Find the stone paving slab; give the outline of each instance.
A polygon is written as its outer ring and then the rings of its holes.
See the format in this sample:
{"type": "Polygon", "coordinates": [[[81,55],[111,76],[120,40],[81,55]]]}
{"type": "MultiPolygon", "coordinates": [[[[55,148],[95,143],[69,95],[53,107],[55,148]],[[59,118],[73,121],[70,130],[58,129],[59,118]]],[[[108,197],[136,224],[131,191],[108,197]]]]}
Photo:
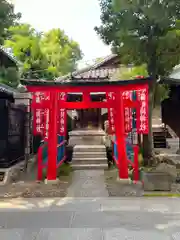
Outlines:
{"type": "Polygon", "coordinates": [[[37,240],[60,240],[58,239],[65,240],[103,240],[103,230],[98,228],[89,228],[85,229],[81,228],[76,228],[72,229],[44,229],[42,230],[37,238],[37,240]]]}
{"type": "Polygon", "coordinates": [[[120,228],[114,228],[116,229],[111,229],[105,230],[103,231],[104,235],[104,240],[110,240],[108,239],[115,240],[152,240],[178,240],[179,238],[179,233],[174,234],[174,236],[166,236],[165,234],[156,232],[146,231],[139,231],[139,229],[138,229],[135,231],[131,231],[131,232],[127,230],[120,228]]]}
{"type": "Polygon", "coordinates": [[[104,170],[78,170],[73,172],[72,183],[68,190],[67,197],[108,197],[108,192],[106,189],[106,187],[104,179],[104,170]]]}
{"type": "Polygon", "coordinates": [[[100,229],[96,228],[92,229],[93,228],[81,229],[83,228],[70,229],[64,228],[66,229],[47,228],[41,229],[39,233],[38,232],[37,234],[35,230],[27,229],[22,229],[4,230],[0,230],[0,235],[1,239],[11,240],[60,240],[58,239],[65,240],[153,240],[151,239],[160,240],[179,240],[180,238],[180,234],[179,232],[175,232],[172,234],[166,235],[163,231],[161,232],[143,231],[139,231],[139,229],[132,231],[131,232],[122,228],[114,228],[100,229]]]}
{"type": "Polygon", "coordinates": [[[18,229],[14,228],[16,229],[6,229],[0,230],[0,239],[5,240],[35,240],[37,236],[38,236],[40,232],[39,229],[30,229],[16,228],[18,229]]]}
{"type": "Polygon", "coordinates": [[[11,213],[7,213],[6,216],[6,222],[4,228],[10,228],[8,229],[15,228],[35,228],[38,226],[39,229],[44,228],[69,228],[71,225],[72,220],[75,213],[73,212],[68,211],[54,212],[50,214],[47,210],[47,212],[41,212],[31,211],[33,212],[28,212],[11,213]]]}
{"type": "Polygon", "coordinates": [[[49,199],[48,204],[46,199],[28,199],[28,201],[19,200],[19,206],[16,199],[14,206],[13,203],[15,201],[11,201],[12,206],[10,211],[7,204],[0,212],[0,223],[7,221],[6,222],[6,226],[1,226],[0,233],[0,239],[15,240],[68,240],[86,240],[90,239],[115,240],[149,240],[153,239],[162,240],[180,240],[180,203],[179,198],[107,198],[95,198],[79,198],[49,199]],[[83,204],[83,208],[79,208],[83,204]],[[25,205],[25,209],[21,207],[25,205]],[[44,211],[38,210],[42,208],[44,211]]]}

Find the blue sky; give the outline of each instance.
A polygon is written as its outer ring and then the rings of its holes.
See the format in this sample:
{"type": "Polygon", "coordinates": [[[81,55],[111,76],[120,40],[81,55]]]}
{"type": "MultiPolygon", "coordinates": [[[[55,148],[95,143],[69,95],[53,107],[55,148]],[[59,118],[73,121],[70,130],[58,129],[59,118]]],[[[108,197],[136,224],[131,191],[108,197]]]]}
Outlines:
{"type": "Polygon", "coordinates": [[[110,54],[110,48],[103,44],[102,40],[97,36],[93,28],[97,25],[100,25],[100,10],[98,0],[50,0],[52,1],[44,0],[14,0],[15,4],[15,10],[22,13],[22,21],[30,24],[38,30],[42,31],[46,31],[52,28],[59,28],[64,29],[67,35],[75,40],[79,43],[82,50],[84,54],[84,61],[89,60],[104,56],[110,54]]]}

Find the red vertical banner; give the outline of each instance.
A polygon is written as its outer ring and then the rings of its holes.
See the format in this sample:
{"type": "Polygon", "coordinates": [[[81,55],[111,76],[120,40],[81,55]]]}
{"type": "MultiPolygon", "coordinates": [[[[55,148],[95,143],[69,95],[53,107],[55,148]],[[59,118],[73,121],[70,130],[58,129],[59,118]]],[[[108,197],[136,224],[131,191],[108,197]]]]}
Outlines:
{"type": "MultiPolygon", "coordinates": [[[[132,128],[132,109],[129,107],[124,107],[124,118],[125,128],[125,132],[127,133],[131,132],[132,128]]],[[[122,94],[123,101],[124,100],[132,100],[132,91],[124,91],[122,94]]]]}
{"type": "MultiPolygon", "coordinates": [[[[48,139],[49,131],[49,124],[50,112],[50,108],[47,108],[43,109],[43,126],[44,138],[47,139],[48,139]]],[[[50,102],[50,93],[48,92],[44,92],[42,96],[42,104],[48,101],[50,102]]]]}
{"type": "MultiPolygon", "coordinates": [[[[59,113],[58,120],[59,134],[62,136],[66,136],[67,130],[67,110],[63,108],[60,108],[59,113]]],[[[62,91],[59,95],[59,107],[61,106],[61,102],[65,102],[67,99],[67,93],[63,92],[62,91]]]]}
{"type": "Polygon", "coordinates": [[[139,100],[140,104],[140,114],[137,118],[137,130],[139,134],[148,134],[149,130],[149,126],[148,111],[149,111],[148,106],[148,86],[141,88],[138,90],[137,91],[137,99],[139,100]]]}
{"type": "Polygon", "coordinates": [[[38,106],[41,102],[41,97],[42,93],[40,92],[36,92],[34,93],[33,94],[32,103],[34,107],[33,112],[33,134],[35,135],[44,133],[43,132],[43,128],[42,123],[43,125],[42,113],[42,109],[38,107],[36,109],[36,104],[38,104],[38,106]]]}
{"type": "Polygon", "coordinates": [[[45,139],[48,139],[49,133],[49,121],[50,113],[50,109],[47,109],[47,107],[44,111],[44,135],[45,139]]]}
{"type": "MultiPolygon", "coordinates": [[[[114,134],[115,132],[115,115],[114,108],[108,108],[108,118],[109,126],[110,134],[114,134]]],[[[107,94],[106,92],[106,97],[107,101],[111,101],[115,100],[115,97],[113,92],[108,92],[107,94]]]]}
{"type": "Polygon", "coordinates": [[[44,101],[49,101],[50,99],[50,94],[45,92],[35,92],[34,94],[33,92],[33,97],[32,102],[34,115],[33,118],[33,132],[35,135],[38,134],[42,134],[44,136],[48,134],[45,132],[46,122],[46,115],[47,109],[44,109],[43,106],[44,101]],[[36,106],[37,103],[37,108],[36,106]]]}

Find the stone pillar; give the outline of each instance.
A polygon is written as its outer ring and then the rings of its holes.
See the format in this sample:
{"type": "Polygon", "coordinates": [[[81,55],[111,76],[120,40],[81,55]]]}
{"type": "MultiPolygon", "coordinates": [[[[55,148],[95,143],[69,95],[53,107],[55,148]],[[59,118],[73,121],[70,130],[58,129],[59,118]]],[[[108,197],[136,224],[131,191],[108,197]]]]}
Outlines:
{"type": "Polygon", "coordinates": [[[32,95],[29,93],[15,93],[14,96],[15,101],[15,105],[25,105],[26,107],[26,113],[25,130],[25,158],[27,159],[31,153],[31,149],[32,139],[32,131],[31,133],[32,126],[32,122],[31,105],[32,95]]]}

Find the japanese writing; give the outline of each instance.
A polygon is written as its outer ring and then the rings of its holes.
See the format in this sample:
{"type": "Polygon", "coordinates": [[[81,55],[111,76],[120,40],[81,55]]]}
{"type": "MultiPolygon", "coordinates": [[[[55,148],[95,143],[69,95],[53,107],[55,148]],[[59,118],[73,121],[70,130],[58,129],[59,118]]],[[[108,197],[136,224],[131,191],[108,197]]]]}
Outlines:
{"type": "Polygon", "coordinates": [[[44,125],[45,125],[44,128],[44,135],[47,140],[48,138],[49,132],[48,134],[49,126],[49,109],[45,109],[44,112],[44,120],[45,118],[44,125]]]}
{"type": "MultiPolygon", "coordinates": [[[[148,132],[148,88],[146,87],[142,87],[144,88],[141,88],[136,91],[137,99],[139,101],[140,105],[140,115],[134,116],[135,119],[136,117],[137,125],[137,131],[138,133],[147,134],[148,132]]],[[[129,132],[131,131],[133,126],[132,127],[133,112],[131,108],[126,107],[124,108],[125,124],[125,132],[129,132]]],[[[124,91],[122,95],[123,97],[123,99],[128,99],[132,100],[132,91],[124,91]]]]}
{"type": "MultiPolygon", "coordinates": [[[[108,116],[109,124],[110,132],[113,133],[115,132],[115,125],[114,112],[114,108],[109,108],[108,111],[108,116]]],[[[114,94],[113,92],[109,92],[108,94],[107,92],[107,99],[110,100],[114,100],[115,98],[114,94]]]]}
{"type": "Polygon", "coordinates": [[[33,128],[34,134],[43,134],[46,138],[47,136],[47,126],[44,125],[47,125],[46,120],[46,113],[43,109],[39,108],[41,107],[38,105],[43,103],[43,101],[47,101],[50,100],[50,94],[45,92],[35,92],[33,95],[33,100],[32,100],[36,107],[36,103],[37,105],[37,109],[35,106],[34,111],[33,123],[34,129],[33,128]]]}
{"type": "Polygon", "coordinates": [[[138,121],[137,120],[138,126],[138,133],[147,134],[148,132],[148,89],[146,88],[145,88],[138,90],[137,93],[138,100],[140,101],[140,115],[138,121]]]}
{"type": "MultiPolygon", "coordinates": [[[[128,107],[125,107],[124,110],[124,116],[125,128],[125,132],[127,133],[131,131],[132,127],[132,109],[128,107]]],[[[132,100],[132,91],[124,91],[122,94],[123,100],[132,100]]]]}
{"type": "MultiPolygon", "coordinates": [[[[58,119],[59,125],[59,133],[60,135],[64,135],[66,134],[67,116],[67,110],[65,109],[60,109],[59,116],[59,121],[58,119]]],[[[63,102],[64,100],[65,102],[67,98],[67,94],[65,92],[61,92],[59,96],[59,100],[63,102]]]]}
{"type": "Polygon", "coordinates": [[[65,101],[66,99],[66,93],[65,92],[61,92],[59,95],[59,99],[62,101],[65,101]]]}
{"type": "MultiPolygon", "coordinates": [[[[34,129],[33,130],[35,135],[38,134],[42,134],[42,109],[36,108],[34,111],[34,116],[33,120],[34,124],[32,125],[34,125],[34,129]]],[[[33,95],[33,99],[34,103],[39,104],[41,103],[41,92],[35,92],[33,95]]]]}

